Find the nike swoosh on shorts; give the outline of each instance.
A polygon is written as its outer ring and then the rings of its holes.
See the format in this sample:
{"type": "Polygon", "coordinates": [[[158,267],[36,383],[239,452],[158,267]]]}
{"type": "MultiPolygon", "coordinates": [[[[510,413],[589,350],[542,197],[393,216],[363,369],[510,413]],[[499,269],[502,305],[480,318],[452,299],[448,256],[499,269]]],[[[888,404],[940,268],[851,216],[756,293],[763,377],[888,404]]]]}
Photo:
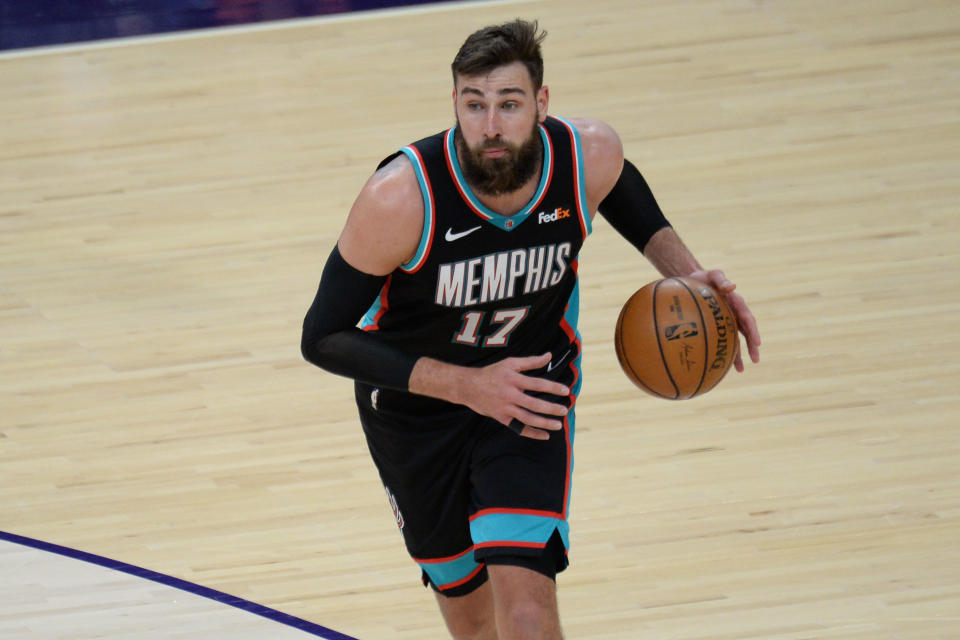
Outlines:
{"type": "Polygon", "coordinates": [[[554,362],[552,361],[548,364],[547,368],[547,372],[551,372],[556,368],[560,366],[560,364],[564,362],[570,353],[572,349],[568,349],[561,358],[554,362]]]}

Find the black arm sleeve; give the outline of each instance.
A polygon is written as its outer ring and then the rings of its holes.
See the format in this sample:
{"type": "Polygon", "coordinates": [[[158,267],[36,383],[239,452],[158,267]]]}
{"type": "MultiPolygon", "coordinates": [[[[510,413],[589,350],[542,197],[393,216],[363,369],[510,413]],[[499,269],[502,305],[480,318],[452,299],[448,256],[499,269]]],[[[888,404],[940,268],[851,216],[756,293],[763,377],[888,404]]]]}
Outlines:
{"type": "Polygon", "coordinates": [[[357,329],[356,324],[379,294],[387,278],[364,273],[354,268],[343,259],[335,246],[324,268],[316,296],[304,319],[301,343],[301,352],[307,361],[330,372],[374,385],[403,390],[408,390],[409,378],[417,358],[383,342],[375,334],[357,329]]]}
{"type": "Polygon", "coordinates": [[[642,252],[650,239],[657,231],[671,225],[664,216],[643,176],[629,160],[624,159],[624,164],[622,172],[617,183],[604,200],[599,205],[598,210],[622,236],[642,252]]]}

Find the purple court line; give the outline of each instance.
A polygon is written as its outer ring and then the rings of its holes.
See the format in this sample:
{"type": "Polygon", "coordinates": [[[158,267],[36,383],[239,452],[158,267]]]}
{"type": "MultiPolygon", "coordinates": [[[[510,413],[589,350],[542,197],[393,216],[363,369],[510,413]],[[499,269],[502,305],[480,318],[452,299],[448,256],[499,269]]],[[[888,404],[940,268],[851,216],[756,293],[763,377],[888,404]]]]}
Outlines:
{"type": "Polygon", "coordinates": [[[22,545],[76,559],[149,580],[200,596],[249,612],[327,640],[356,640],[356,639],[308,621],[241,598],[177,578],[101,556],[5,532],[0,530],[0,539],[22,545]]]}

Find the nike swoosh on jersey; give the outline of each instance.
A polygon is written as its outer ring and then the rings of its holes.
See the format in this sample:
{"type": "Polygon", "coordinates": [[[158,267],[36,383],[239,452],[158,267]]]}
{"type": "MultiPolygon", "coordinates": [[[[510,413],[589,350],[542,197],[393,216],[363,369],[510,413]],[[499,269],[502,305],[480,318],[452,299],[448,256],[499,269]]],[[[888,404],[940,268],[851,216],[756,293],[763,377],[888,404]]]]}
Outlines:
{"type": "Polygon", "coordinates": [[[457,240],[470,234],[481,228],[481,226],[477,226],[470,229],[461,232],[455,233],[453,232],[452,227],[447,230],[445,235],[445,239],[450,242],[457,240]]]}

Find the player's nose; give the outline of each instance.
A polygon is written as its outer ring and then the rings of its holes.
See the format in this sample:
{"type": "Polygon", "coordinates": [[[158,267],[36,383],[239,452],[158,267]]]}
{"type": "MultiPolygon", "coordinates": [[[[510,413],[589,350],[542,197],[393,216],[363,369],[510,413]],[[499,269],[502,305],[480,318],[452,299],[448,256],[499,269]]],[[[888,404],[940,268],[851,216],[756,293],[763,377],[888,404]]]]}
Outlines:
{"type": "Polygon", "coordinates": [[[495,109],[490,109],[487,113],[484,122],[483,132],[486,138],[491,139],[498,137],[500,134],[499,120],[495,109]]]}

